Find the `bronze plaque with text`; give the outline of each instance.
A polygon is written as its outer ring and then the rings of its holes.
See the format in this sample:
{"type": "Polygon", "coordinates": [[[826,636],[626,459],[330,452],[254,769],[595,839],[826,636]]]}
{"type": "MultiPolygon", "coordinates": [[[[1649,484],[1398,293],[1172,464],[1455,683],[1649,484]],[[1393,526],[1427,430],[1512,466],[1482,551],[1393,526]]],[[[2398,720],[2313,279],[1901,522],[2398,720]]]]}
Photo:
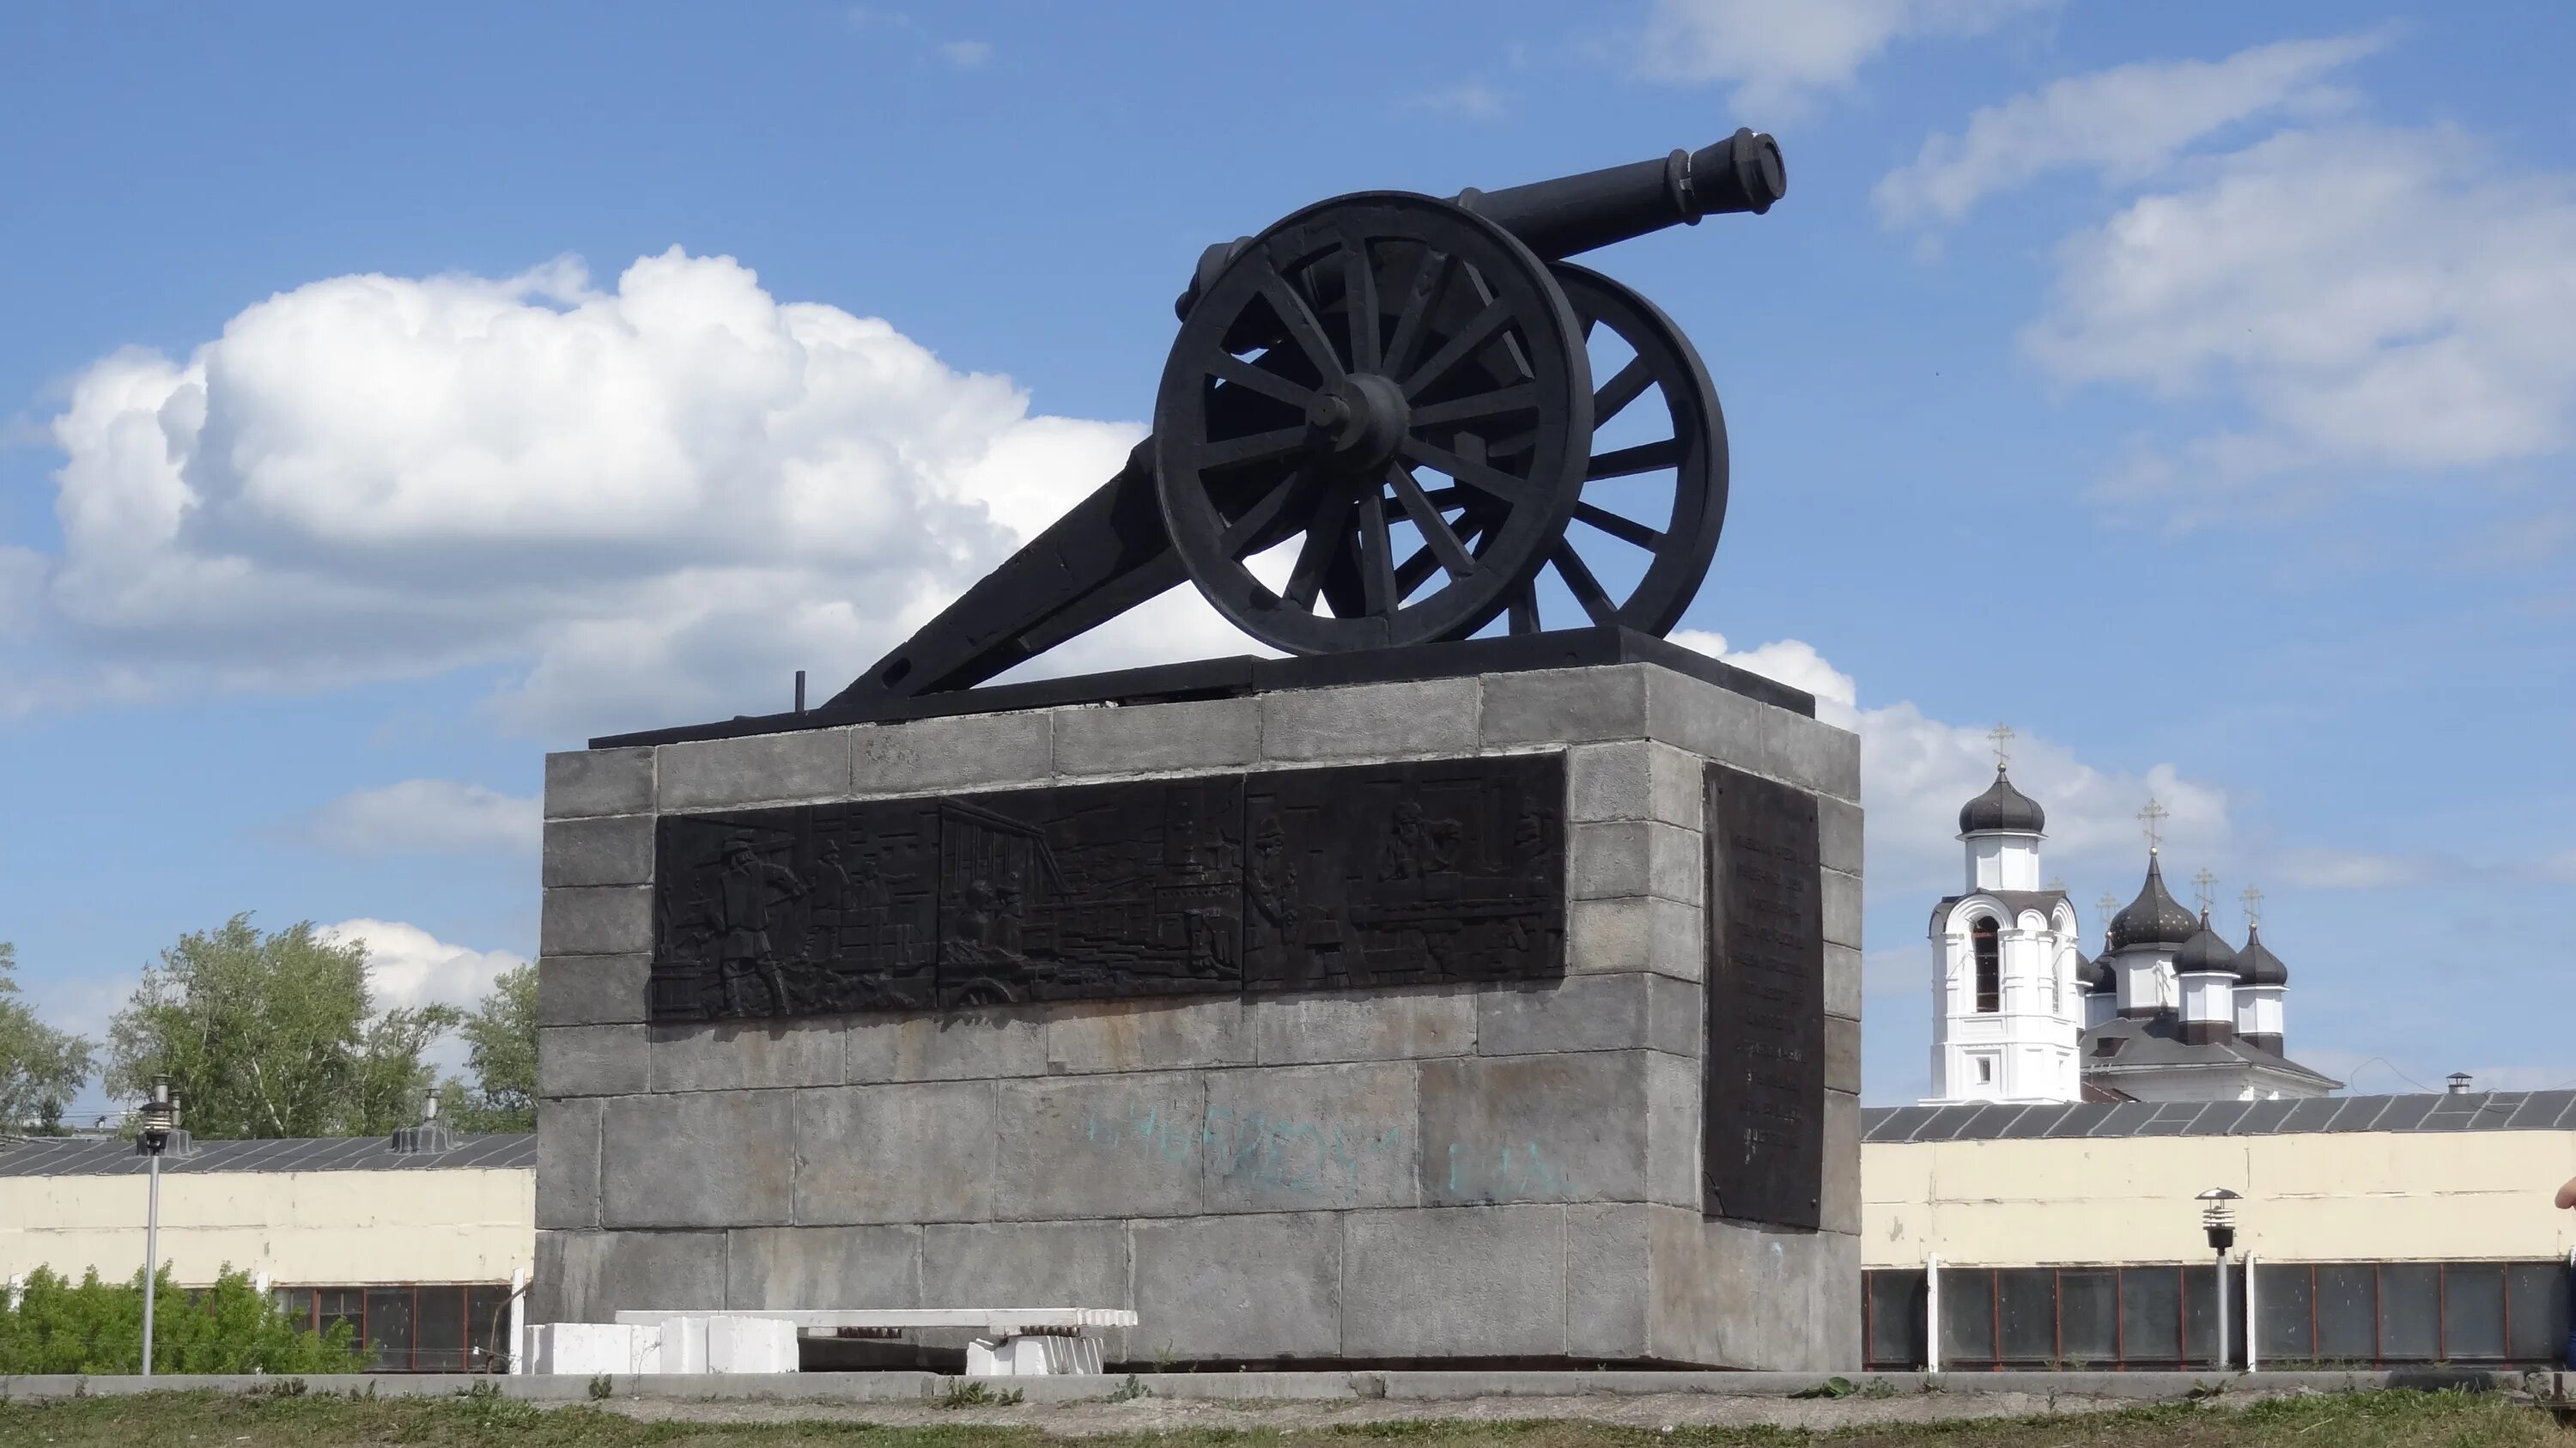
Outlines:
{"type": "Polygon", "coordinates": [[[1818,810],[1814,796],[1783,784],[1712,764],[1706,773],[1708,857],[1705,1097],[1703,1154],[1704,1212],[1710,1216],[1810,1229],[1820,1225],[1824,1106],[1823,936],[1818,810]]]}

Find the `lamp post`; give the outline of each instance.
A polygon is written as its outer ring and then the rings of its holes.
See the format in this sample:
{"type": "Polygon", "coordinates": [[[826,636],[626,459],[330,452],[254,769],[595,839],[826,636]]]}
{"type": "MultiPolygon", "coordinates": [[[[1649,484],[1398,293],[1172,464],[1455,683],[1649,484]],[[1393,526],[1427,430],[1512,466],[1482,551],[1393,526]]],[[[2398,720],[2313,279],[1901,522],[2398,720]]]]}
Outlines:
{"type": "Polygon", "coordinates": [[[2213,1366],[2216,1371],[2225,1371],[2230,1361],[2228,1316],[2229,1308],[2225,1259],[2235,1237],[2232,1203],[2242,1198],[2234,1191],[2221,1187],[2199,1193],[2196,1200],[2205,1203],[2201,1220],[2209,1243],[2215,1255],[2216,1305],[2216,1348],[2213,1366]]]}
{"type": "Polygon", "coordinates": [[[178,1124],[178,1107],[166,1076],[156,1078],[151,1097],[142,1108],[138,1146],[149,1158],[149,1181],[147,1203],[147,1244],[142,1307],[142,1351],[141,1376],[149,1380],[153,1371],[154,1320],[157,1268],[158,1191],[161,1156],[178,1124]]]}

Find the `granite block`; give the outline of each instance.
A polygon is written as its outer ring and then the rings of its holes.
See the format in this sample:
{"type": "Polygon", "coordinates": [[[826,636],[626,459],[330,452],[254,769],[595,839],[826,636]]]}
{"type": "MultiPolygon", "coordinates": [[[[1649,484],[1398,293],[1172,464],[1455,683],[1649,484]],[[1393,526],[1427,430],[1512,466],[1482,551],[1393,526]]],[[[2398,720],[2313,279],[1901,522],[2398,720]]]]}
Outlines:
{"type": "Polygon", "coordinates": [[[1632,1362],[1650,1357],[1650,1285],[1649,1207],[1642,1204],[1569,1205],[1565,1210],[1567,1266],[1566,1351],[1572,1357],[1603,1362],[1632,1362]]]}
{"type": "Polygon", "coordinates": [[[540,883],[547,888],[574,886],[643,885],[651,883],[654,860],[652,815],[636,814],[550,821],[544,825],[540,883]]]}
{"type": "Polygon", "coordinates": [[[1050,1220],[1188,1215],[1202,1210],[1201,1154],[1207,1089],[1205,1073],[1142,1073],[999,1081],[997,1193],[989,1217],[995,1220],[1050,1220]]]}
{"type": "Polygon", "coordinates": [[[1561,981],[1494,986],[1478,994],[1477,1054],[1495,1056],[1565,1051],[1652,1049],[1693,1057],[1702,1051],[1704,1012],[1700,985],[1646,972],[1623,973],[1570,975],[1561,981]]]}
{"type": "Polygon", "coordinates": [[[1856,733],[1781,709],[1769,708],[1763,716],[1763,772],[1816,793],[1857,803],[1860,793],[1860,743],[1856,733]]]}
{"type": "Polygon", "coordinates": [[[581,1229],[599,1226],[601,1101],[595,1097],[564,1100],[540,1100],[537,1107],[537,1159],[534,1212],[535,1226],[544,1229],[581,1229]]]}
{"type": "Polygon", "coordinates": [[[648,1089],[647,1028],[638,1024],[576,1027],[541,1027],[538,1033],[538,1094],[545,1098],[631,1094],[648,1089]]]}
{"type": "Polygon", "coordinates": [[[612,1322],[619,1310],[719,1309],[724,1305],[726,1234],[721,1231],[539,1231],[537,1235],[530,1313],[531,1322],[612,1322]]]}
{"type": "Polygon", "coordinates": [[[1314,993],[1263,993],[1246,998],[1244,1014],[1255,1060],[1264,1065],[1379,1060],[1406,1060],[1472,1053],[1476,1048],[1478,991],[1473,987],[1439,986],[1314,993]]]}
{"type": "Polygon", "coordinates": [[[1206,1211],[1267,1212],[1412,1205],[1417,1199],[1417,1070],[1411,1063],[1353,1063],[1209,1073],[1202,1137],[1206,1211]]]}
{"type": "Polygon", "coordinates": [[[826,1018],[734,1022],[650,1027],[649,1089],[658,1093],[840,1085],[845,1081],[842,1020],[826,1018]]]}
{"type": "Polygon", "coordinates": [[[1649,1122],[1640,1107],[1649,1091],[1645,1051],[1624,1051],[1452,1059],[1423,1063],[1420,1068],[1421,1201],[1434,1206],[1504,1202],[1647,1199],[1649,1122]]]}
{"type": "Polygon", "coordinates": [[[1824,1084],[1829,1090],[1856,1093],[1861,1089],[1861,1024],[1857,1019],[1828,1014],[1824,1021],[1824,1084]]]}
{"type": "Polygon", "coordinates": [[[1141,1322],[1134,1335],[1138,1356],[1189,1362],[1333,1358],[1340,1355],[1342,1221],[1330,1213],[1265,1214],[1135,1222],[1132,1233],[1134,1305],[1141,1322]]]}
{"type": "Polygon", "coordinates": [[[1566,942],[1568,974],[1645,971],[1695,983],[1703,978],[1706,964],[1703,914],[1697,907],[1657,897],[1631,897],[1618,899],[1569,901],[1566,942]]]}
{"type": "Polygon", "coordinates": [[[543,815],[549,819],[648,812],[655,808],[655,756],[650,747],[557,752],[546,756],[543,815]]]}
{"type": "Polygon", "coordinates": [[[1859,805],[1819,794],[1817,800],[1820,834],[1820,862],[1824,868],[1858,876],[1862,875],[1864,860],[1864,812],[1859,805]]]}
{"type": "Polygon", "coordinates": [[[1828,945],[1840,945],[1856,950],[1865,949],[1862,935],[1863,913],[1863,893],[1860,878],[1829,870],[1820,871],[1823,915],[1823,936],[1828,945]]]}
{"type": "Polygon", "coordinates": [[[734,1091],[619,1097],[604,1103],[601,1124],[601,1220],[608,1228],[778,1225],[789,1221],[795,1158],[790,1092],[734,1091]]]}
{"type": "Polygon", "coordinates": [[[921,1293],[922,1228],[916,1225],[867,1225],[863,1226],[742,1228],[728,1234],[726,1308],[754,1310],[813,1309],[844,1307],[901,1308],[925,1306],[921,1293]]]}
{"type": "Polygon", "coordinates": [[[1824,1009],[1828,1015],[1857,1020],[1862,1017],[1862,952],[1851,947],[1828,944],[1824,948],[1824,1009]]]}
{"type": "Polygon", "coordinates": [[[1237,994],[1151,1000],[1065,1002],[1056,1006],[1047,1020],[1045,1033],[1047,1068],[1050,1075],[1144,1071],[1241,1064],[1252,1060],[1250,1039],[1244,1023],[1244,1000],[1237,994]]]}
{"type": "Polygon", "coordinates": [[[555,887],[542,892],[539,952],[546,957],[591,954],[644,954],[652,949],[652,911],[650,887],[555,887]]]}
{"type": "Polygon", "coordinates": [[[776,734],[661,745],[659,765],[659,807],[662,812],[720,809],[775,802],[805,802],[845,798],[852,790],[851,731],[844,729],[809,729],[776,734]]]}
{"type": "Polygon", "coordinates": [[[1046,1007],[1031,1005],[972,1008],[933,1015],[869,1015],[850,1019],[845,1034],[846,1076],[851,1083],[985,1079],[1046,1073],[1046,1007]]]}
{"type": "Polygon", "coordinates": [[[1521,1205],[1355,1212],[1344,1217],[1341,1352],[1354,1359],[1420,1359],[1444,1356],[1501,1357],[1558,1357],[1566,1351],[1567,1257],[1565,1210],[1558,1205],[1521,1205]]]}
{"type": "Polygon", "coordinates": [[[1647,730],[1645,668],[1631,663],[1605,666],[1501,673],[1483,676],[1481,737],[1487,747],[1642,738],[1647,730]]]}
{"type": "Polygon", "coordinates": [[[571,1026],[642,1023],[647,1017],[650,959],[644,954],[543,957],[538,961],[538,1022],[540,1026],[571,1026]]]}
{"type": "Polygon", "coordinates": [[[1260,696],[1263,754],[1272,761],[1295,762],[1442,755],[1468,756],[1476,751],[1481,693],[1477,679],[1465,678],[1348,686],[1343,688],[1284,691],[1260,696]]]}
{"type": "Polygon", "coordinates": [[[1260,759],[1261,723],[1258,703],[1249,697],[1126,706],[1094,706],[1057,710],[1053,726],[1054,772],[1063,776],[1174,772],[1244,766],[1260,759]]]}
{"type": "Polygon", "coordinates": [[[793,1221],[799,1226],[984,1220],[993,1214],[996,1176],[997,1087],[986,1080],[856,1086],[795,1092],[796,1162],[793,1221]]]}
{"type": "Polygon", "coordinates": [[[1705,849],[1699,832],[1651,821],[1624,821],[1572,825],[1568,831],[1567,869],[1569,897],[1578,901],[1652,895],[1696,907],[1704,892],[1705,849]]]}
{"type": "Polygon", "coordinates": [[[859,726],[855,731],[855,787],[862,796],[1005,788],[1048,781],[1054,773],[1054,715],[1047,711],[1024,712],[925,719],[903,723],[859,726]]]}

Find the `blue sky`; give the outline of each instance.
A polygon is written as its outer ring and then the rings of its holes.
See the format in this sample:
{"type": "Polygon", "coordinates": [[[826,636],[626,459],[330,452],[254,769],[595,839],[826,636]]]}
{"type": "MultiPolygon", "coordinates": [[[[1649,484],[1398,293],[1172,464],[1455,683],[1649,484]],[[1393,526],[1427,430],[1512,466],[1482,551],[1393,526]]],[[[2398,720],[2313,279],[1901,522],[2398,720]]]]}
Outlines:
{"type": "MultiPolygon", "coordinates": [[[[831,687],[1102,476],[1140,433],[1196,251],[1339,190],[1489,187],[1700,145],[1747,123],[1780,136],[1793,184],[1779,209],[1625,244],[1597,261],[1666,306],[1699,341],[1727,406],[1736,478],[1724,541],[1688,636],[1818,690],[1868,741],[1871,1100],[1909,1100],[1925,1080],[1927,908],[1957,874],[1949,816],[1981,784],[1992,723],[2020,731],[2015,775],[2053,811],[2049,863],[2082,904],[2137,887],[2145,796],[2165,800],[2174,878],[2210,868],[2230,927],[2249,882],[2291,973],[2291,1052],[2375,1091],[2465,1068],[2502,1087],[2576,1081],[2558,929],[2575,905],[2576,507],[2566,472],[2576,377],[2576,119],[2561,100],[2576,28],[2564,5],[2109,4],[2034,0],[1644,1],[1604,5],[851,6],[13,7],[0,18],[0,932],[50,1014],[95,1031],[160,946],[245,909],[269,924],[361,922],[396,999],[456,998],[535,944],[534,803],[542,753],[599,733],[781,706],[797,666],[831,687]]],[[[1233,650],[1213,618],[1181,598],[1073,663],[1233,650]]]]}

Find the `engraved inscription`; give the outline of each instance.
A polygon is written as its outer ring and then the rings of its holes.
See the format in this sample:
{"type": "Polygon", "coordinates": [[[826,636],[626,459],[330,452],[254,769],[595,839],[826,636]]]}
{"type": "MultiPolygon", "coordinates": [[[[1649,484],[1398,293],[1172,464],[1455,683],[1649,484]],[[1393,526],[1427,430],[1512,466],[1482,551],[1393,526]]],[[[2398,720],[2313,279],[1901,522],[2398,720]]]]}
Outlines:
{"type": "Polygon", "coordinates": [[[1707,773],[1709,908],[1703,1165],[1706,1214],[1812,1229],[1820,1223],[1823,1152],[1823,934],[1818,813],[1814,797],[1791,787],[1712,764],[1707,773]]]}
{"type": "Polygon", "coordinates": [[[1562,761],[1553,756],[1085,785],[956,796],[662,817],[658,824],[651,1018],[658,1021],[940,1009],[1016,1002],[1559,976],[1563,969],[1562,761]]]}

